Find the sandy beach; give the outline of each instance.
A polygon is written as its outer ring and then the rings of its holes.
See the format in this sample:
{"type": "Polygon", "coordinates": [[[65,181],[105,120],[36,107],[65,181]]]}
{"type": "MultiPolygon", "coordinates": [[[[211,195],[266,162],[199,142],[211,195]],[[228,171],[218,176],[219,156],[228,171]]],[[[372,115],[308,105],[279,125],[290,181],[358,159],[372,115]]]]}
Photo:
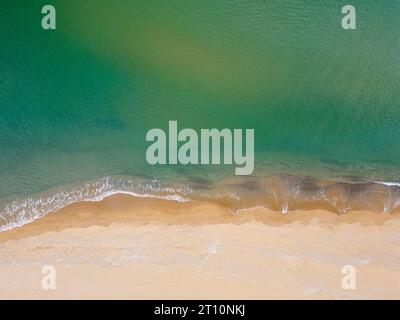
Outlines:
{"type": "Polygon", "coordinates": [[[361,212],[354,212],[341,216],[320,210],[291,212],[285,215],[258,208],[234,214],[224,207],[211,203],[193,201],[185,203],[128,196],[118,194],[107,198],[100,202],[83,202],[72,205],[22,227],[0,233],[0,298],[78,299],[239,299],[385,299],[400,298],[400,216],[361,212]],[[42,289],[42,268],[47,265],[54,266],[56,273],[56,289],[48,290],[42,289]],[[342,289],[342,268],[346,265],[354,266],[356,273],[356,289],[342,289]]]}

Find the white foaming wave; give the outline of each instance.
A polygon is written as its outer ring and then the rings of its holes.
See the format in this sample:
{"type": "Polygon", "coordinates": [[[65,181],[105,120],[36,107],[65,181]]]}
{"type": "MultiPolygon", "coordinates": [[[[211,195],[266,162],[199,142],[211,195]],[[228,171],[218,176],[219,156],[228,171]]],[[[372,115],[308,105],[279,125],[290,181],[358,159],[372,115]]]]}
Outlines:
{"type": "Polygon", "coordinates": [[[192,190],[183,188],[175,189],[169,186],[165,187],[160,185],[158,181],[148,182],[144,184],[134,184],[132,179],[127,179],[123,182],[117,178],[106,177],[96,181],[87,183],[81,186],[72,188],[68,190],[55,193],[46,197],[42,196],[36,198],[32,197],[26,198],[22,200],[15,200],[5,206],[0,214],[0,232],[23,226],[45,216],[50,213],[55,212],[71,204],[84,201],[98,202],[110,196],[117,194],[124,194],[144,198],[152,198],[180,202],[186,202],[191,201],[189,198],[179,194],[180,191],[184,194],[189,194],[192,190]],[[142,192],[144,193],[127,190],[136,188],[143,191],[151,191],[155,193],[142,192]]]}
{"type": "Polygon", "coordinates": [[[101,201],[107,197],[117,194],[124,194],[142,198],[150,198],[166,200],[180,202],[187,202],[191,201],[190,199],[177,194],[158,195],[150,194],[143,194],[127,191],[110,191],[112,192],[107,192],[100,196],[98,196],[93,199],[81,200],[84,201],[91,201],[96,202],[101,201]]]}
{"type": "Polygon", "coordinates": [[[382,181],[384,182],[380,181],[375,181],[374,183],[383,185],[388,186],[400,186],[400,182],[390,182],[382,181]]]}

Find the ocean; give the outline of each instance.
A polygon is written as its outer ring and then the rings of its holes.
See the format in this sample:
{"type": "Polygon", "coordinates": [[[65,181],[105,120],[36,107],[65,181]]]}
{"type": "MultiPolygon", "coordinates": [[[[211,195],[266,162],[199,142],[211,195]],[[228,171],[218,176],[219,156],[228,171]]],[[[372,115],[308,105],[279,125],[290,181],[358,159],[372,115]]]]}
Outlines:
{"type": "Polygon", "coordinates": [[[400,208],[400,1],[351,1],[357,12],[357,30],[344,30],[341,25],[343,1],[322,0],[318,1],[160,1],[52,0],[57,12],[57,30],[43,30],[41,9],[48,1],[1,0],[0,9],[0,230],[6,230],[32,221],[71,203],[86,200],[97,201],[113,193],[127,193],[137,196],[159,197],[177,201],[217,201],[236,212],[260,205],[285,213],[298,209],[324,208],[342,215],[350,210],[369,210],[379,213],[392,213],[400,208]],[[182,128],[255,129],[255,170],[250,177],[234,177],[234,165],[149,165],[146,161],[146,133],[153,128],[167,129],[169,120],[176,120],[182,128]]]}

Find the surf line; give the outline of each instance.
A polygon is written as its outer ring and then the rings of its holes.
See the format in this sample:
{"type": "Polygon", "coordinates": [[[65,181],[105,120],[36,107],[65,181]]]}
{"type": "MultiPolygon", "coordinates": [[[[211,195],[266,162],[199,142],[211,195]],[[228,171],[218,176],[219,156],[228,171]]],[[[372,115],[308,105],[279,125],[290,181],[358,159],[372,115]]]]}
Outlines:
{"type": "Polygon", "coordinates": [[[169,121],[168,130],[168,135],[161,128],[154,128],[149,130],[146,135],[146,142],[154,142],[147,148],[146,155],[146,160],[151,165],[159,164],[164,165],[168,164],[173,165],[179,164],[186,165],[190,164],[195,165],[221,164],[221,149],[223,149],[223,164],[236,164],[235,175],[251,175],[254,169],[254,129],[245,129],[245,143],[243,147],[243,129],[235,129],[231,130],[226,128],[221,130],[215,128],[211,129],[200,129],[200,139],[198,134],[194,129],[186,128],[178,131],[178,121],[169,121]]]}

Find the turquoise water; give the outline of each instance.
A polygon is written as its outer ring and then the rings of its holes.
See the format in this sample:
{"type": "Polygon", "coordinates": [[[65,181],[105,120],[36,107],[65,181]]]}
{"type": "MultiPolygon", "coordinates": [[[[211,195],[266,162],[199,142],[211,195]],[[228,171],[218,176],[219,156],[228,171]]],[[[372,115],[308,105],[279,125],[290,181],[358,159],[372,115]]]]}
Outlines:
{"type": "Polygon", "coordinates": [[[110,176],[139,177],[144,180],[185,181],[229,179],[234,173],[234,166],[150,166],[145,162],[146,132],[155,127],[167,129],[169,120],[178,120],[179,126],[193,128],[255,128],[255,176],[293,175],[324,179],[398,182],[400,177],[400,1],[351,1],[357,10],[357,29],[344,31],[341,27],[343,1],[189,1],[125,1],[85,0],[51,1],[57,10],[57,30],[45,31],[41,29],[41,9],[48,1],[20,1],[2,0],[0,6],[0,197],[5,202],[34,196],[68,185],[76,185],[110,176]]]}

